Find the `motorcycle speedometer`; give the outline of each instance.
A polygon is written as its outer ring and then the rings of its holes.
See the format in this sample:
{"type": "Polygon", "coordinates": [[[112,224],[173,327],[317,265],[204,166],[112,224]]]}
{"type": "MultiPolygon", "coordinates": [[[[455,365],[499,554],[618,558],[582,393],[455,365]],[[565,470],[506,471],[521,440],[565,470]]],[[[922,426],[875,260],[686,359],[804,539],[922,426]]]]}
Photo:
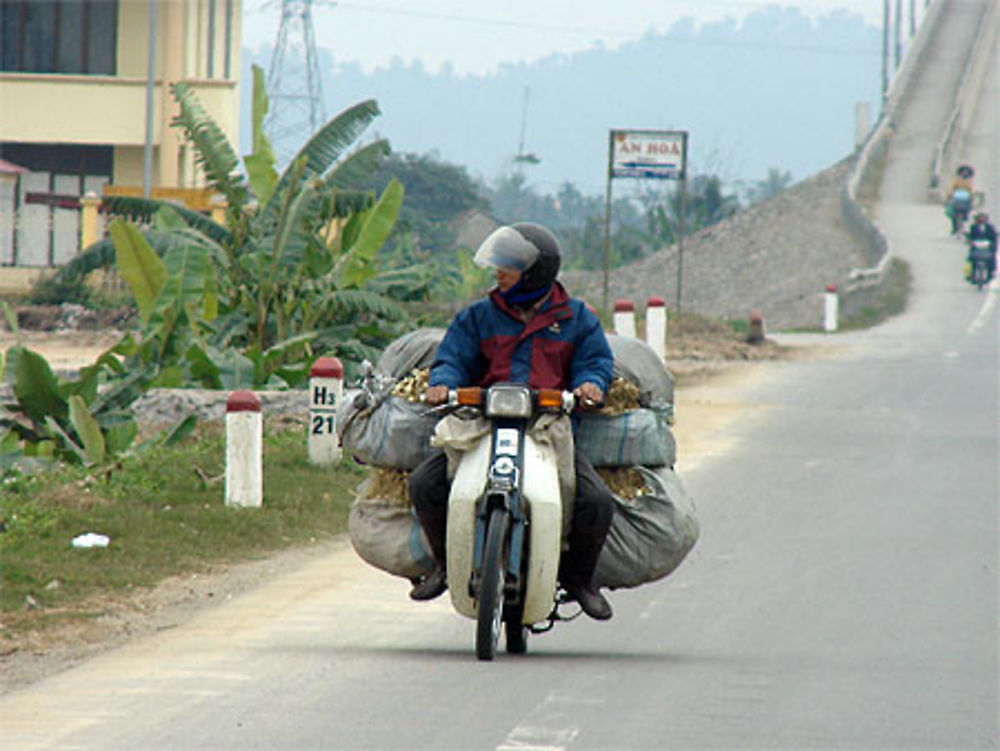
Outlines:
{"type": "Polygon", "coordinates": [[[526,386],[514,385],[495,385],[489,389],[486,400],[485,415],[489,417],[529,418],[532,413],[531,391],[526,386]]]}

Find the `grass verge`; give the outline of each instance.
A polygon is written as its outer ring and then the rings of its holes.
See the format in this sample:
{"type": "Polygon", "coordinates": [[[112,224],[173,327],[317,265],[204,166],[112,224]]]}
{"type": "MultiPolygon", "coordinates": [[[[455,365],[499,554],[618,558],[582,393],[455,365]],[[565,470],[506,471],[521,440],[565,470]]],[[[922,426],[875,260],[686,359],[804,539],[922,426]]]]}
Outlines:
{"type": "Polygon", "coordinates": [[[74,608],[105,594],[122,594],[131,589],[152,586],[168,576],[206,570],[213,565],[258,558],[281,549],[331,537],[344,531],[353,490],[367,471],[349,460],[328,468],[309,463],[304,429],[264,431],[264,506],[246,510],[224,506],[225,434],[219,426],[205,425],[194,436],[173,447],[150,450],[126,458],[101,472],[68,467],[41,474],[8,473],[0,484],[0,615],[7,635],[24,628],[38,629],[74,614],[74,608]],[[71,539],[89,531],[109,536],[107,548],[73,548],[71,539]]]}
{"type": "Polygon", "coordinates": [[[909,266],[905,261],[894,257],[890,261],[886,270],[886,276],[877,299],[873,304],[860,308],[857,312],[841,321],[839,326],[841,330],[856,330],[869,328],[901,313],[905,309],[912,282],[912,273],[909,266]]]}

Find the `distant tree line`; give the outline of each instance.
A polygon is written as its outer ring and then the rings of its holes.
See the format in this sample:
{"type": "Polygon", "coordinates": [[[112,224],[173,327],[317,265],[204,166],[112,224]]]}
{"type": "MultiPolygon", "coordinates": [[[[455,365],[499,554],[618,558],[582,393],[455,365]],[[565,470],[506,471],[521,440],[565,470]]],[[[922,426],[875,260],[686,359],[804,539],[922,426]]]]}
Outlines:
{"type": "MultiPolygon", "coordinates": [[[[455,260],[457,234],[461,217],[474,209],[489,215],[499,223],[530,221],[542,223],[558,233],[564,248],[564,268],[582,270],[603,268],[605,196],[585,195],[570,182],[564,182],[555,193],[542,193],[530,185],[522,169],[516,168],[489,184],[470,176],[464,167],[445,163],[435,156],[392,153],[364,186],[378,193],[394,178],[406,187],[406,198],[383,261],[403,269],[417,263],[434,268],[433,277],[467,285],[475,281],[458,272],[455,260]]],[[[614,267],[635,261],[676,242],[680,231],[681,197],[675,181],[653,181],[635,194],[614,199],[611,215],[610,264],[614,267]]],[[[712,225],[752,205],[776,195],[792,183],[792,174],[772,167],[764,179],[729,189],[717,175],[696,175],[687,180],[684,201],[684,228],[687,235],[712,225]]]]}

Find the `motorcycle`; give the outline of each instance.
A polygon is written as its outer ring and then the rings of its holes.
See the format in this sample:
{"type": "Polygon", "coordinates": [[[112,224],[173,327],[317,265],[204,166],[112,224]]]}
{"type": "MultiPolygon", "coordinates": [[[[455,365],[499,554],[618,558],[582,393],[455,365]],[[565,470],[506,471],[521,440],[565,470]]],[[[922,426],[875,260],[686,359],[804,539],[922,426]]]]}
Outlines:
{"type": "Polygon", "coordinates": [[[972,196],[968,190],[957,188],[952,194],[948,204],[946,213],[950,217],[952,234],[957,234],[961,232],[972,208],[972,196]]]}
{"type": "Polygon", "coordinates": [[[556,621],[574,619],[580,612],[566,618],[558,608],[568,600],[558,587],[558,570],[562,545],[564,517],[556,447],[535,439],[529,429],[538,414],[567,415],[576,407],[573,393],[556,390],[534,390],[522,384],[501,383],[485,388],[474,387],[450,390],[446,409],[466,409],[485,418],[487,429],[459,459],[449,498],[446,545],[449,589],[454,610],[476,621],[475,649],[478,660],[493,660],[503,631],[508,654],[526,654],[528,634],[550,631],[556,621]]]}
{"type": "Polygon", "coordinates": [[[985,239],[975,239],[970,241],[970,247],[969,258],[971,266],[968,280],[981,291],[985,285],[989,283],[991,277],[990,264],[993,255],[990,241],[985,239]]]}

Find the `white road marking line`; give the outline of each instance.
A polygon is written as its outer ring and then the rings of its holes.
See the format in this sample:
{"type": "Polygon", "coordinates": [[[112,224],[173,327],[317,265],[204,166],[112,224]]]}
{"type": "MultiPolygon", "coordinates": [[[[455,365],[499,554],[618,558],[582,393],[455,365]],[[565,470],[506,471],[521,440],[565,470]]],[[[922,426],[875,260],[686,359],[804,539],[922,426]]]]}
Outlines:
{"type": "Polygon", "coordinates": [[[987,296],[976,318],[972,321],[967,330],[967,335],[973,334],[983,326],[995,307],[997,302],[997,278],[994,278],[989,284],[986,292],[987,296]]]}
{"type": "Polygon", "coordinates": [[[579,728],[567,724],[568,717],[559,709],[559,705],[570,703],[580,703],[581,700],[572,700],[567,696],[554,692],[549,694],[537,708],[528,713],[520,725],[513,729],[495,751],[564,751],[580,733],[579,728]]]}

